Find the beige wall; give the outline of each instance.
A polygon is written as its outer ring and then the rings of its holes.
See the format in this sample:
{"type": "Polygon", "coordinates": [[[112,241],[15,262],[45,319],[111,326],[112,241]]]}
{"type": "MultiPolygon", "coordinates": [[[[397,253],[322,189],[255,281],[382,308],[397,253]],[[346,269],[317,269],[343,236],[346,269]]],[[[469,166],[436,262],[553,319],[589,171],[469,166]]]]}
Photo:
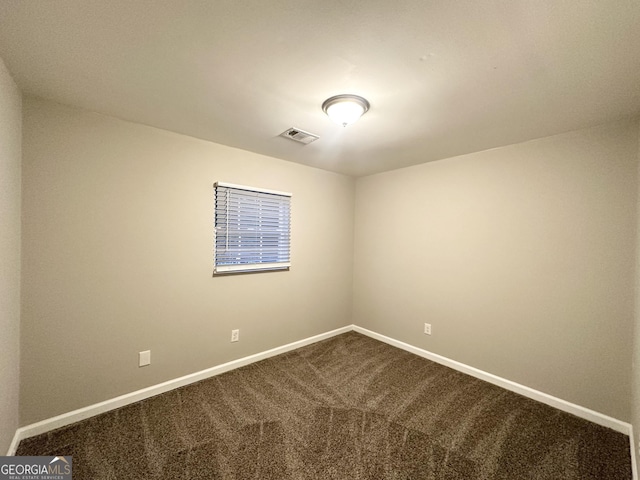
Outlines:
{"type": "Polygon", "coordinates": [[[560,135],[358,179],[356,186],[354,298],[354,323],[408,343],[625,421],[630,421],[632,331],[634,303],[634,271],[638,138],[638,123],[629,121],[560,135]],[[432,323],[433,336],[423,335],[423,322],[432,323]]]}
{"type": "Polygon", "coordinates": [[[1,59],[0,60],[0,273],[0,455],[5,455],[18,425],[19,395],[20,314],[20,272],[21,192],[21,127],[22,123],[21,104],[21,94],[1,59]]]}
{"type": "Polygon", "coordinates": [[[235,359],[350,324],[352,271],[354,182],[351,178],[27,97],[24,104],[23,277],[23,320],[21,425],[27,424],[235,359]],[[292,271],[212,278],[213,182],[221,181],[292,192],[292,271]],[[152,365],[138,369],[138,351],[152,350],[152,365]],[[240,343],[229,342],[232,328],[240,328],[240,343]]]}
{"type": "MultiPolygon", "coordinates": [[[[636,299],[634,339],[633,344],[633,360],[632,383],[633,387],[632,408],[632,421],[634,436],[634,451],[636,458],[636,463],[640,468],[640,196],[639,194],[637,207],[638,223],[637,222],[638,229],[636,235],[636,280],[635,291],[636,299]]],[[[638,162],[640,166],[640,129],[638,132],[638,162]]]]}

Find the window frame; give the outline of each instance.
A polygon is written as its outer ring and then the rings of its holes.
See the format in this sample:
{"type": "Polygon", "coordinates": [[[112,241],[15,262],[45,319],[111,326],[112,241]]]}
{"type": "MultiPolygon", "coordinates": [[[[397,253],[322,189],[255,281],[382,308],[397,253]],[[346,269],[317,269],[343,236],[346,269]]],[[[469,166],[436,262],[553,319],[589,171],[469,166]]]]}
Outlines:
{"type": "Polygon", "coordinates": [[[213,276],[280,271],[289,271],[291,264],[291,193],[223,182],[214,182],[214,223],[213,276]],[[229,251],[221,249],[218,240],[226,241],[225,249],[229,249],[229,241],[233,243],[232,251],[236,252],[238,263],[229,262],[229,251]],[[275,262],[262,261],[265,256],[275,258],[275,262]],[[252,263],[246,262],[247,259],[260,259],[252,263]],[[243,248],[243,235],[247,246],[243,248]],[[232,224],[228,223],[231,218],[235,219],[232,224]],[[234,210],[230,211],[230,205],[234,210]]]}

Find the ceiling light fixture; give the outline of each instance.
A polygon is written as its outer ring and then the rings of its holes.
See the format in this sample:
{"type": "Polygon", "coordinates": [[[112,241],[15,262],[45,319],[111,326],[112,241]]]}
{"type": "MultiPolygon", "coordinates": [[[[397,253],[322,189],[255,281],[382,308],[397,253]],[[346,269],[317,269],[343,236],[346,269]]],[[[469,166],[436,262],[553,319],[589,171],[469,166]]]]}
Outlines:
{"type": "Polygon", "coordinates": [[[355,122],[365,113],[369,110],[370,106],[369,102],[362,97],[356,95],[344,94],[331,97],[322,103],[322,109],[332,121],[344,127],[355,122]]]}

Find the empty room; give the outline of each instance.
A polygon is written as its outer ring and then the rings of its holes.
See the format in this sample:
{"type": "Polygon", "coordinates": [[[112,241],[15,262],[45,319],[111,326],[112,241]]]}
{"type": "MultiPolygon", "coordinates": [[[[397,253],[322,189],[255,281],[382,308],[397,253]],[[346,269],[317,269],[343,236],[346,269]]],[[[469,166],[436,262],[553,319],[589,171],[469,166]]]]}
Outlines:
{"type": "Polygon", "coordinates": [[[0,479],[172,479],[637,480],[640,437],[639,165],[640,161],[640,3],[636,0],[386,1],[0,0],[0,456],[0,479]]]}

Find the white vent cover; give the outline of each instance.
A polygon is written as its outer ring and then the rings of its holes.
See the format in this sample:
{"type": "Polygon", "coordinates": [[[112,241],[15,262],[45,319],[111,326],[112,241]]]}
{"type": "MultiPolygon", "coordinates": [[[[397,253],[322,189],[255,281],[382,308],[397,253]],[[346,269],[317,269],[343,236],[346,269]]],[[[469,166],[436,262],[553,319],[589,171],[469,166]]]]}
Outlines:
{"type": "Polygon", "coordinates": [[[292,127],[283,132],[280,136],[305,144],[308,144],[320,138],[319,136],[305,131],[297,128],[292,127]]]}

